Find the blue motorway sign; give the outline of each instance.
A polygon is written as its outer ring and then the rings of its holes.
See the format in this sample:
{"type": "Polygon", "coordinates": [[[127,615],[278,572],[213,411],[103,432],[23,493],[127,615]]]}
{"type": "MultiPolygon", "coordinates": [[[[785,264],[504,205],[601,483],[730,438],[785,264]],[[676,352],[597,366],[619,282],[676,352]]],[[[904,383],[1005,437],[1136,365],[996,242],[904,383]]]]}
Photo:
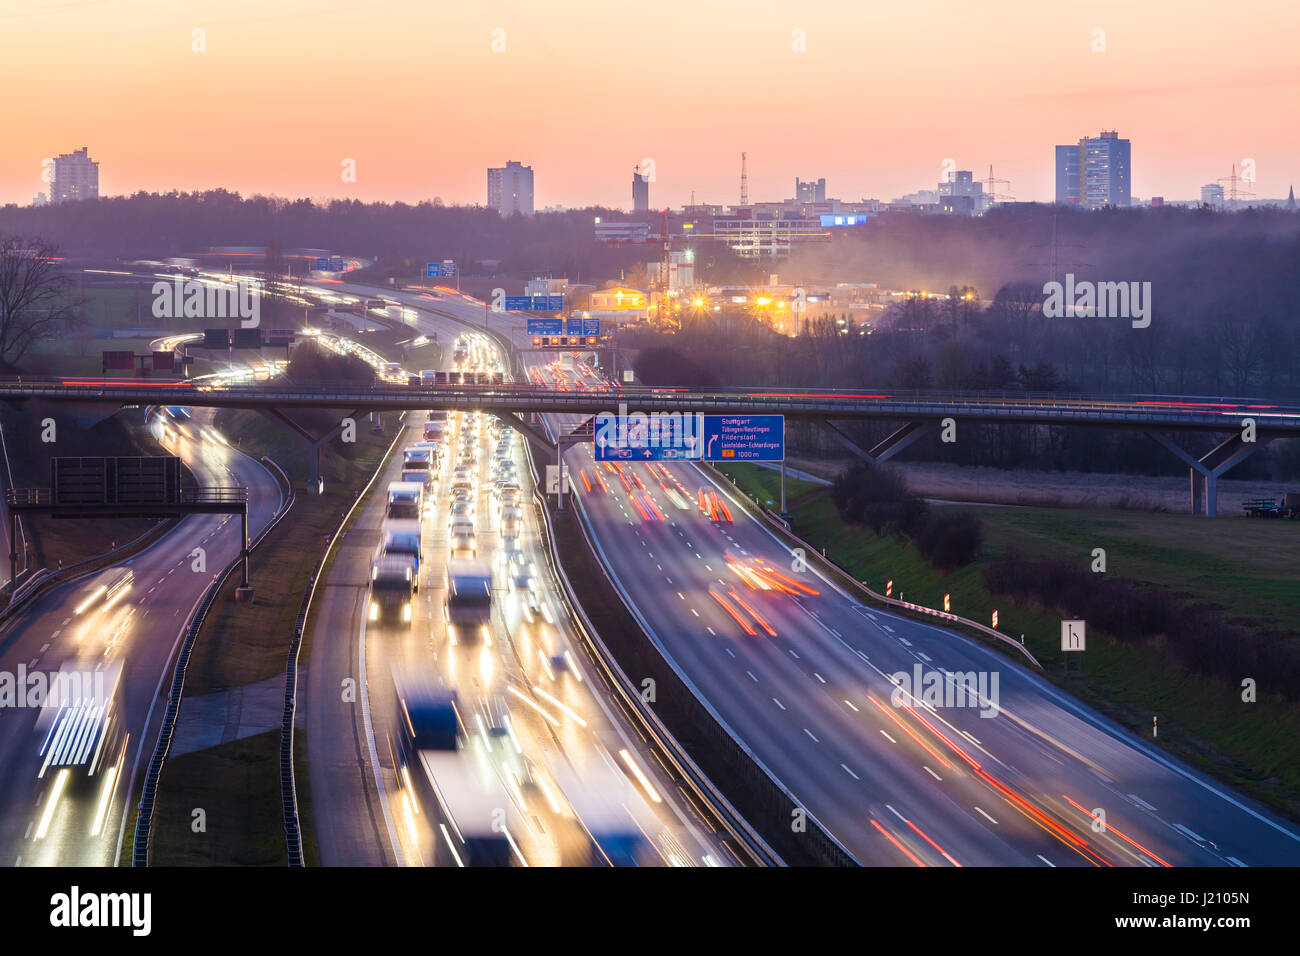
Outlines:
{"type": "Polygon", "coordinates": [[[329,271],[330,262],[328,258],[317,258],[315,261],[315,269],[319,271],[329,271]]]}
{"type": "Polygon", "coordinates": [[[598,317],[572,315],[567,318],[566,323],[565,333],[569,335],[588,336],[598,336],[600,332],[600,321],[598,317]]]}
{"type": "Polygon", "coordinates": [[[650,415],[635,413],[621,418],[608,412],[596,416],[594,440],[596,461],[779,461],[784,459],[784,415],[740,416],[654,413],[650,415]]]}
{"type": "Polygon", "coordinates": [[[426,278],[451,278],[457,276],[457,270],[456,263],[451,261],[447,261],[440,263],[426,263],[426,278]]]}
{"type": "Polygon", "coordinates": [[[744,416],[722,415],[705,415],[704,420],[703,441],[704,447],[703,458],[709,461],[780,461],[784,459],[784,415],[758,415],[744,416]]]}
{"type": "Polygon", "coordinates": [[[527,323],[527,330],[530,335],[558,335],[563,334],[563,319],[557,317],[553,318],[528,318],[527,323]]]}
{"type": "MultiPolygon", "coordinates": [[[[509,311],[557,312],[563,310],[563,296],[506,296],[505,301],[505,308],[509,311]]],[[[564,331],[557,328],[556,333],[564,331]]]]}
{"type": "Polygon", "coordinates": [[[345,266],[344,259],[341,257],[334,257],[330,259],[330,267],[331,271],[342,272],[345,266]]]}

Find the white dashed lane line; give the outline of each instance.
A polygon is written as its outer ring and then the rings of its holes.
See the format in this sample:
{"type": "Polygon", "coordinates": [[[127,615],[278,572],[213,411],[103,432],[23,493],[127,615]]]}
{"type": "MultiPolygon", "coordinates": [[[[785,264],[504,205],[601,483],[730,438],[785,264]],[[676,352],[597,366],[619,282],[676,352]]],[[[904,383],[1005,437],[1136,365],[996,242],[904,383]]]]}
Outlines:
{"type": "Polygon", "coordinates": [[[996,825],[998,822],[987,813],[981,808],[975,805],[974,809],[992,823],[996,825]]]}

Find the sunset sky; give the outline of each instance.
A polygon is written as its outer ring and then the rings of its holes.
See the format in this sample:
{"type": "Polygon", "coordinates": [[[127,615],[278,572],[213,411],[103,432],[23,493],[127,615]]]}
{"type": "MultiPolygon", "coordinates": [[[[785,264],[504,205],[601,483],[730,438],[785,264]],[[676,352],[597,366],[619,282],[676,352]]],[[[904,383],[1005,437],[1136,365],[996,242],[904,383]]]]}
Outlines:
{"type": "Polygon", "coordinates": [[[500,0],[0,0],[0,72],[8,98],[0,141],[0,202],[29,203],[41,189],[41,160],[85,145],[100,163],[102,194],[224,187],[246,194],[484,203],[487,168],[514,159],[535,167],[537,206],[629,205],[633,165],[653,158],[652,205],[737,201],[741,150],[748,151],[751,200],[791,197],[794,177],[826,177],[831,197],[888,199],[936,184],[945,158],[984,179],[991,164],[1017,200],[1051,200],[1053,146],[1112,128],[1133,141],[1133,195],[1186,199],[1245,159],[1253,159],[1260,198],[1282,197],[1300,176],[1300,5],[1294,0],[1250,0],[1240,5],[1182,0],[1063,2],[1055,0],[861,2],[500,0]],[[356,183],[340,179],[343,160],[356,160],[356,183]],[[1092,52],[1095,29],[1105,30],[1105,52],[1092,52]],[[203,29],[206,52],[193,52],[195,29],[203,29]],[[801,30],[807,52],[794,51],[801,30]]]}

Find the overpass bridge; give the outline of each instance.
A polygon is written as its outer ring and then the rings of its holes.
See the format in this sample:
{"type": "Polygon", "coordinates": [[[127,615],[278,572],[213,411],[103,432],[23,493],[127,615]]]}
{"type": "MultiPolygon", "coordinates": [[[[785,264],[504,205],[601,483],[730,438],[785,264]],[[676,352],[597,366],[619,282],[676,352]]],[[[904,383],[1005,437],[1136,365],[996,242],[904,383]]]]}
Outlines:
{"type": "Polygon", "coordinates": [[[351,409],[353,414],[432,407],[493,413],[515,427],[534,433],[522,415],[541,413],[591,416],[604,412],[732,414],[778,414],[823,425],[856,456],[873,463],[884,462],[920,438],[948,423],[1083,426],[1127,429],[1146,433],[1189,466],[1193,513],[1216,514],[1217,478],[1275,438],[1300,436],[1300,405],[1278,405],[1240,398],[1168,398],[1152,396],[1119,397],[1060,394],[735,388],[706,390],[670,387],[611,386],[598,389],[560,389],[524,384],[425,387],[388,384],[324,383],[307,385],[282,382],[219,385],[178,381],[75,378],[35,379],[0,379],[0,400],[125,406],[165,404],[258,410],[296,428],[284,411],[305,408],[351,409]],[[861,448],[835,422],[880,421],[897,423],[897,430],[872,448],[861,448]],[[1199,459],[1183,449],[1168,433],[1229,433],[1224,441],[1199,459]]]}

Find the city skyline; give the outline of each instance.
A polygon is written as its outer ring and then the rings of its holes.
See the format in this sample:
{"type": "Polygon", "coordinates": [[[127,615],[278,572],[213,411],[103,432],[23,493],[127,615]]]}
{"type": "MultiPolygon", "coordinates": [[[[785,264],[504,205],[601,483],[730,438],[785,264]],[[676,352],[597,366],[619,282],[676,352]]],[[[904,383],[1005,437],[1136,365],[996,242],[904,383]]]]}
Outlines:
{"type": "MultiPolygon", "coordinates": [[[[783,199],[793,179],[814,170],[838,199],[893,199],[939,180],[945,160],[984,177],[990,163],[1018,200],[1050,201],[1053,196],[1052,147],[1104,129],[1121,129],[1140,152],[1131,189],[1135,197],[1195,200],[1202,186],[1253,160],[1256,196],[1280,198],[1300,175],[1300,127],[1284,121],[1300,87],[1300,69],[1288,61],[1287,22],[1300,26],[1300,13],[1283,3],[1264,4],[1253,17],[1220,24],[1214,12],[1158,3],[1140,11],[1100,3],[1083,15],[1013,1],[996,17],[963,20],[963,29],[928,35],[925,21],[936,11],[893,11],[887,26],[848,6],[796,11],[769,2],[754,6],[739,23],[726,11],[702,10],[669,0],[629,33],[614,13],[580,3],[557,4],[543,15],[500,8],[437,11],[398,1],[366,8],[298,6],[272,14],[238,1],[208,15],[142,1],[32,5],[0,16],[14,43],[5,67],[12,79],[41,74],[40,94],[19,99],[0,161],[0,202],[25,204],[42,189],[41,160],[87,143],[102,167],[101,195],[231,188],[246,195],[483,203],[482,170],[513,157],[537,170],[536,207],[629,206],[627,167],[652,159],[655,206],[737,202],[741,151],[748,151],[751,198],[783,199]],[[167,90],[167,108],[123,114],[112,104],[154,82],[167,90]],[[726,63],[759,52],[771,67],[739,89],[726,63]],[[77,77],[43,71],[39,64],[71,43],[83,62],[77,77]],[[378,15],[389,11],[403,19],[400,33],[383,30],[378,15]],[[472,85],[493,108],[473,107],[461,91],[472,85]],[[594,87],[558,64],[603,77],[594,87]],[[355,181],[340,176],[346,160],[354,161],[355,181]],[[1204,147],[1207,123],[1215,128],[1211,152],[1204,147]]],[[[963,7],[941,3],[941,17],[961,19],[963,7]]]]}

